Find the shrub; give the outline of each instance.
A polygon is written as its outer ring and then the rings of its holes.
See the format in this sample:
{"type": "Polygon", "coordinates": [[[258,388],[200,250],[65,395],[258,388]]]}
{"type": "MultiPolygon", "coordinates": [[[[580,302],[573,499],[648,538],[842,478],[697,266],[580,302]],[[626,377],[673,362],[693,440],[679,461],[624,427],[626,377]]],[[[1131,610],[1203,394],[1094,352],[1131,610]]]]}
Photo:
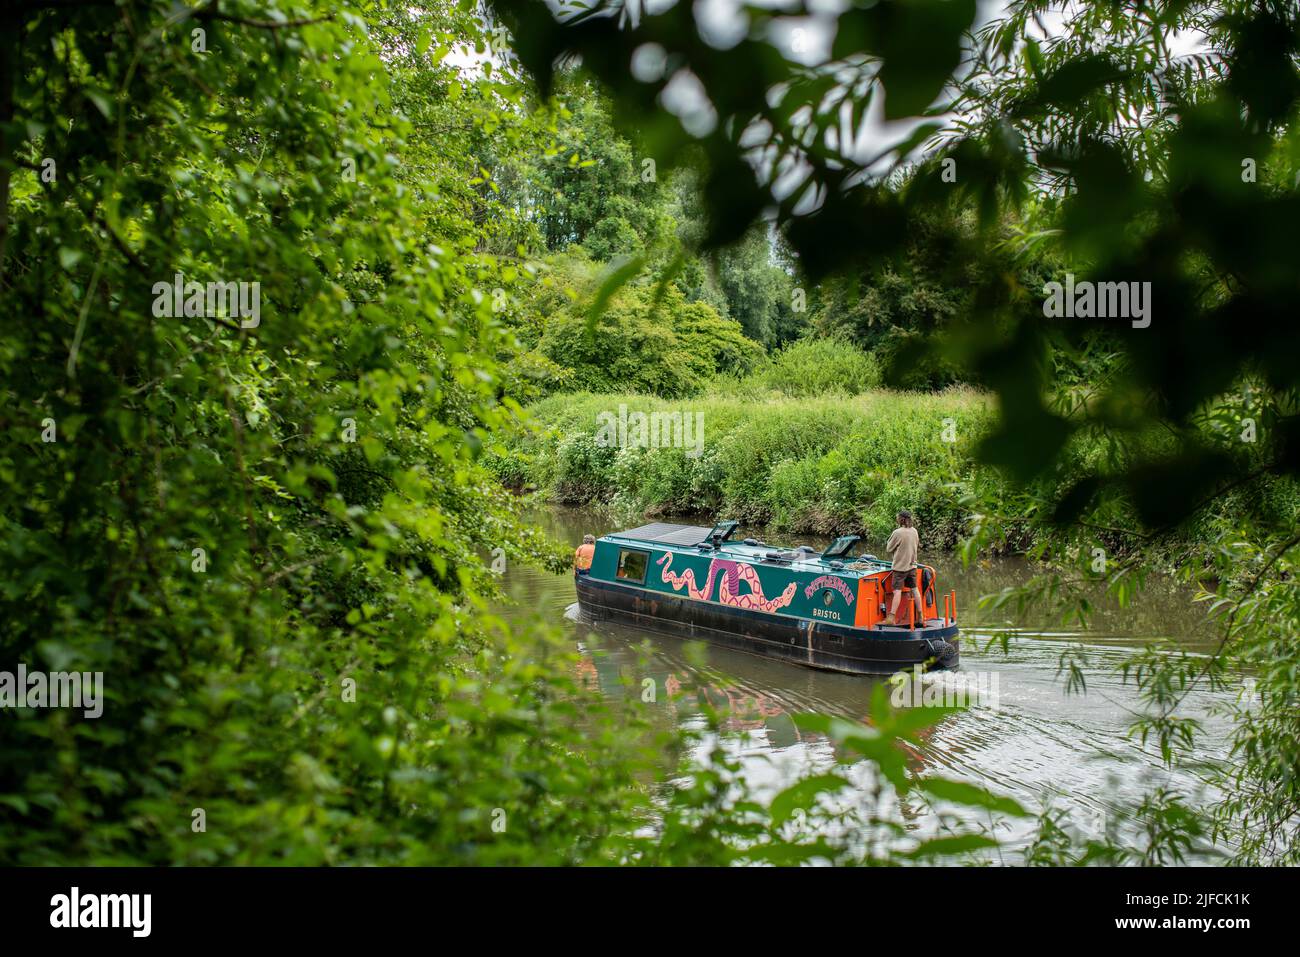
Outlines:
{"type": "Polygon", "coordinates": [[[614,298],[594,325],[589,325],[584,309],[566,307],[550,320],[538,348],[547,358],[571,371],[573,384],[595,391],[633,390],[665,397],[691,396],[722,369],[747,371],[761,360],[762,348],[744,337],[738,323],[724,319],[705,303],[687,303],[676,289],[668,286],[657,303],[654,288],[636,287],[624,290],[614,298]]]}
{"type": "Polygon", "coordinates": [[[775,391],[794,397],[817,396],[829,393],[856,395],[874,388],[880,384],[880,369],[874,356],[842,338],[807,338],[795,342],[778,351],[756,377],[758,381],[775,391]]]}

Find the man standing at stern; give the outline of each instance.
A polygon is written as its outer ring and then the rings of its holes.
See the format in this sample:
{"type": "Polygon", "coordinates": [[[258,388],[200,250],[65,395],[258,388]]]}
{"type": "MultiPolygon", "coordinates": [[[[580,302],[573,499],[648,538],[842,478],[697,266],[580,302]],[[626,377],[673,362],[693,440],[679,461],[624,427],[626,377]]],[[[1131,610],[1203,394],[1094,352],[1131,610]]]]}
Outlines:
{"type": "Polygon", "coordinates": [[[891,534],[886,545],[886,550],[892,557],[892,576],[893,596],[889,624],[901,625],[898,617],[898,609],[904,588],[909,589],[916,608],[916,622],[924,623],[924,614],[921,595],[917,579],[917,560],[919,548],[919,537],[910,512],[903,510],[896,515],[897,527],[891,534]]]}

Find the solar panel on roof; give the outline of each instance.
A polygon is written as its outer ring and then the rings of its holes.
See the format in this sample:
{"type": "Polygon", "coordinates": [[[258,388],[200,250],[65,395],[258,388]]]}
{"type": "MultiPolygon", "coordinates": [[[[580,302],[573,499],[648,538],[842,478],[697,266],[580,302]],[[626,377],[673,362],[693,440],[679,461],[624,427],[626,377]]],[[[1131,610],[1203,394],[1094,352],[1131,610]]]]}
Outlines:
{"type": "Polygon", "coordinates": [[[617,537],[687,546],[693,546],[707,539],[711,529],[707,527],[692,526],[668,523],[653,523],[613,534],[617,537]]]}

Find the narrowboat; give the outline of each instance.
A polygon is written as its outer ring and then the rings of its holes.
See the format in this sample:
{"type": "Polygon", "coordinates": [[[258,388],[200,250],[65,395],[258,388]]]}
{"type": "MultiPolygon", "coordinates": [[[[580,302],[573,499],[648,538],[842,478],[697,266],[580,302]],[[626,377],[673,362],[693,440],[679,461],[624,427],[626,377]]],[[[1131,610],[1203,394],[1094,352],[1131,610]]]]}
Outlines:
{"type": "Polygon", "coordinates": [[[854,674],[888,674],[918,665],[929,668],[955,668],[959,657],[955,593],[940,595],[934,569],[924,565],[917,571],[924,612],[920,616],[906,592],[899,604],[900,625],[887,623],[893,596],[891,564],[872,555],[852,556],[859,536],[842,536],[820,553],[806,546],[782,551],[755,539],[730,540],[739,523],[725,520],[712,528],[656,522],[598,538],[589,571],[575,573],[580,618],[588,622],[614,621],[681,638],[699,640],[815,668],[854,674]]]}

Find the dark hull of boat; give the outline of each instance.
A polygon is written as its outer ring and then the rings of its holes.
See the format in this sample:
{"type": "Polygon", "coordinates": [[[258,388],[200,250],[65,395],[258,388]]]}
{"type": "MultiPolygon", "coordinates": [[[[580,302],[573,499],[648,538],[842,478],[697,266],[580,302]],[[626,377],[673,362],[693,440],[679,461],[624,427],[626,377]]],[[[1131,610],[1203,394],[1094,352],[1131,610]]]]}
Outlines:
{"type": "Polygon", "coordinates": [[[957,624],[935,624],[921,629],[887,628],[866,632],[827,623],[780,616],[690,599],[580,576],[575,576],[580,615],[587,622],[612,621],[679,638],[702,641],[766,657],[824,670],[863,675],[889,674],[918,665],[934,668],[954,668],[960,655],[957,624]]]}

